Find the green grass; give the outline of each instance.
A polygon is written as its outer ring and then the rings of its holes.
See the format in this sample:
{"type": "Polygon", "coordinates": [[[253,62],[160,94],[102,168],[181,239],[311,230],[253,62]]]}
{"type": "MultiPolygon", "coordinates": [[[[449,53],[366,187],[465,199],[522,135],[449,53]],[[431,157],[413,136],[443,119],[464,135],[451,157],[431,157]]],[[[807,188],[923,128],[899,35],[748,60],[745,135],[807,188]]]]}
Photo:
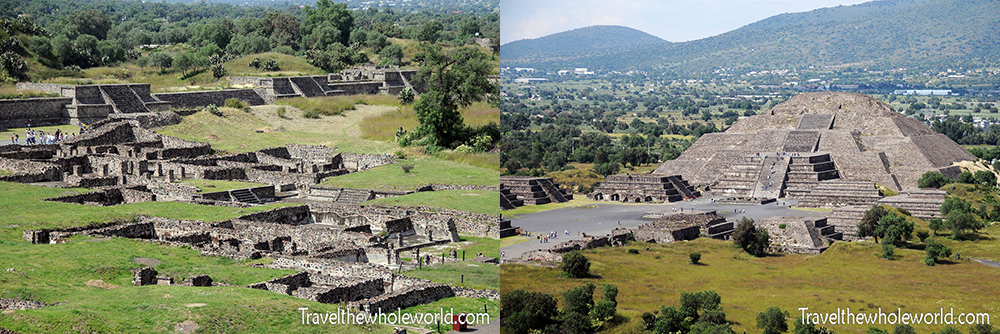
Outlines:
{"type": "MultiPolygon", "coordinates": [[[[994,313],[1000,303],[992,285],[983,283],[1000,280],[1000,270],[965,260],[929,267],[923,264],[924,252],[918,250],[896,249],[897,261],[880,260],[881,247],[869,242],[837,243],[821,255],[789,255],[754,258],[734,246],[732,242],[702,238],[694,241],[666,245],[632,244],[627,247],[603,248],[583,251],[592,263],[591,272],[597,278],[573,279],[562,277],[560,269],[517,265],[503,265],[502,292],[520,289],[550,293],[561,299],[562,292],[587,282],[616,284],[619,288],[618,311],[631,320],[611,332],[625,332],[636,324],[642,313],[658,310],[661,305],[679,306],[679,292],[715,291],[721,296],[724,310],[735,331],[757,333],[755,317],[769,306],[776,306],[796,316],[799,307],[809,307],[812,312],[836,312],[838,308],[851,308],[851,312],[869,312],[880,307],[884,310],[901,309],[905,312],[935,312],[941,307],[954,307],[956,312],[979,312],[994,313]],[[703,265],[690,265],[688,255],[693,252],[701,252],[703,265]],[[628,248],[640,249],[638,255],[626,254],[628,248]]],[[[839,333],[863,333],[869,326],[827,325],[839,333]]],[[[943,325],[923,326],[915,326],[919,333],[941,330],[943,325]]]]}
{"type": "MultiPolygon", "coordinates": [[[[483,313],[485,309],[490,316],[489,321],[499,321],[499,315],[500,305],[499,301],[494,301],[484,298],[480,298],[450,297],[426,304],[409,308],[402,310],[402,313],[419,314],[429,313],[438,314],[442,312],[446,314],[450,312],[453,314],[466,313],[483,313]]],[[[437,330],[439,326],[435,324],[423,324],[425,325],[414,326],[433,330],[437,330]]],[[[447,333],[451,331],[451,327],[444,324],[440,325],[441,332],[447,333]]]]}
{"type": "Polygon", "coordinates": [[[293,106],[302,110],[304,114],[308,112],[314,112],[320,115],[329,116],[335,116],[343,114],[346,110],[355,110],[355,102],[347,97],[319,97],[315,98],[295,97],[297,98],[282,99],[275,102],[278,105],[284,105],[293,106]]]}
{"type": "Polygon", "coordinates": [[[372,204],[398,206],[414,206],[425,205],[442,208],[466,211],[494,215],[499,215],[501,210],[499,209],[500,193],[493,191],[463,190],[448,190],[440,191],[420,192],[397,197],[376,199],[365,202],[365,204],[372,204]]]}
{"type": "Polygon", "coordinates": [[[223,64],[229,75],[269,76],[292,76],[309,75],[326,74],[323,70],[309,64],[307,60],[290,55],[273,52],[255,54],[246,56],[228,61],[223,64]],[[253,58],[259,58],[262,64],[269,59],[274,59],[278,64],[280,71],[274,72],[267,72],[248,66],[253,58]]]}
{"type": "Polygon", "coordinates": [[[500,171],[500,158],[498,154],[482,153],[464,153],[447,150],[438,153],[436,156],[449,160],[474,166],[484,168],[500,171]]]}
{"type": "MultiPolygon", "coordinates": [[[[497,266],[492,264],[487,264],[475,263],[471,261],[471,256],[469,261],[449,263],[430,267],[425,267],[408,271],[404,273],[406,276],[430,280],[435,282],[480,289],[488,289],[499,290],[500,284],[501,269],[497,266]],[[464,274],[464,283],[462,276],[464,274]]],[[[429,255],[436,255],[432,253],[425,253],[429,255]]]]}
{"type": "Polygon", "coordinates": [[[13,173],[13,172],[6,170],[0,170],[0,175],[12,175],[13,173]]]}
{"type": "Polygon", "coordinates": [[[361,119],[360,110],[351,111],[345,116],[323,117],[317,120],[305,119],[300,118],[301,111],[293,107],[287,107],[290,119],[280,119],[276,114],[277,106],[258,106],[253,108],[251,113],[229,108],[219,108],[225,117],[219,117],[205,111],[200,111],[192,115],[184,117],[182,123],[157,129],[159,133],[188,140],[210,142],[215,149],[230,152],[248,152],[278,146],[283,146],[288,143],[335,146],[346,152],[369,153],[390,153],[396,144],[359,139],[355,123],[361,119]]]}
{"type": "MultiPolygon", "coordinates": [[[[393,141],[397,130],[401,127],[408,131],[414,130],[419,124],[417,119],[415,110],[410,106],[405,106],[394,109],[375,116],[365,117],[360,124],[361,129],[363,134],[363,138],[384,141],[393,141]]],[[[480,126],[492,123],[499,124],[500,110],[493,108],[484,102],[478,102],[459,110],[462,115],[465,124],[471,126],[480,126]]]]}
{"type": "Polygon", "coordinates": [[[257,183],[236,181],[220,180],[204,180],[193,179],[189,180],[180,181],[180,183],[191,185],[199,188],[200,189],[199,193],[206,193],[246,188],[265,186],[264,184],[257,183]]]}
{"type": "Polygon", "coordinates": [[[489,169],[471,166],[457,162],[427,157],[417,157],[400,162],[416,166],[406,175],[397,164],[380,166],[361,173],[354,173],[325,179],[320,185],[338,187],[403,191],[411,191],[428,184],[479,185],[495,186],[499,184],[499,172],[489,169]]]}
{"type": "Polygon", "coordinates": [[[200,205],[172,202],[150,202],[127,204],[109,207],[91,206],[67,203],[43,201],[43,199],[90,191],[83,189],[67,189],[43,187],[14,183],[0,182],[0,192],[5,195],[0,197],[0,241],[15,243],[26,243],[21,234],[23,229],[56,228],[85,225],[92,222],[103,222],[128,216],[141,214],[179,219],[189,219],[209,221],[215,221],[234,218],[243,215],[289,205],[287,204],[272,204],[243,209],[200,205]]]}

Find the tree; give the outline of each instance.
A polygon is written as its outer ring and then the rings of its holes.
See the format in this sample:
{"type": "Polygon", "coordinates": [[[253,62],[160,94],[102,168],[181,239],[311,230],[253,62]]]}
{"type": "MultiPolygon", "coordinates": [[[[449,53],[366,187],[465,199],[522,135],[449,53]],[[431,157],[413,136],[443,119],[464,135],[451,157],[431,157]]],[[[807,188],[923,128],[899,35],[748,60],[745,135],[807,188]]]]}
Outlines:
{"type": "Polygon", "coordinates": [[[924,173],[918,181],[918,187],[923,188],[939,188],[951,182],[951,180],[944,177],[940,172],[934,171],[929,171],[924,173]]]}
{"type": "Polygon", "coordinates": [[[501,327],[506,331],[518,334],[525,334],[532,330],[540,330],[546,327],[557,313],[557,300],[551,295],[539,292],[530,292],[518,289],[505,293],[501,295],[501,302],[504,307],[500,309],[501,315],[501,327]]]}
{"type": "Polygon", "coordinates": [[[181,70],[182,74],[186,74],[188,69],[195,67],[195,55],[190,52],[180,52],[173,60],[173,66],[180,70],[181,70]]]}
{"type": "Polygon", "coordinates": [[[435,42],[438,40],[439,34],[443,29],[443,25],[439,22],[431,20],[424,23],[419,32],[416,39],[423,42],[435,42]]]}
{"type": "Polygon", "coordinates": [[[411,87],[407,86],[402,89],[399,93],[397,97],[401,104],[408,105],[413,103],[415,97],[413,91],[411,87]]]}
{"type": "Polygon", "coordinates": [[[908,221],[903,217],[894,213],[889,213],[880,219],[875,231],[876,237],[882,237],[884,243],[900,246],[904,240],[907,240],[911,238],[914,227],[913,223],[908,221]]]}
{"type": "Polygon", "coordinates": [[[989,188],[995,187],[997,184],[997,179],[996,174],[990,171],[977,171],[974,175],[975,181],[977,185],[983,186],[989,188]]]}
{"type": "Polygon", "coordinates": [[[940,209],[942,216],[947,216],[953,211],[970,212],[971,208],[971,204],[961,199],[962,198],[947,196],[940,209]]]}
{"type": "Polygon", "coordinates": [[[925,263],[928,265],[934,265],[939,258],[946,258],[951,256],[952,252],[949,248],[940,243],[935,240],[931,239],[930,241],[929,239],[925,248],[926,252],[926,258],[925,263]]]}
{"type": "Polygon", "coordinates": [[[858,225],[858,231],[857,233],[858,237],[874,237],[876,242],[878,242],[879,234],[875,233],[881,219],[888,214],[887,210],[880,205],[874,205],[872,208],[866,211],[861,221],[858,225]]]}
{"type": "Polygon", "coordinates": [[[564,320],[563,327],[564,331],[572,333],[589,333],[592,327],[589,315],[594,306],[593,293],[596,287],[593,283],[587,283],[566,291],[563,295],[563,307],[562,312],[564,315],[564,320]]]}
{"type": "Polygon", "coordinates": [[[380,65],[400,65],[404,54],[403,53],[402,47],[397,44],[392,44],[383,48],[378,53],[380,60],[380,65]]]}
{"type": "Polygon", "coordinates": [[[972,173],[968,171],[964,171],[960,173],[958,182],[963,183],[973,184],[975,181],[974,177],[972,173]]]}
{"type": "Polygon", "coordinates": [[[573,278],[585,278],[590,276],[589,271],[591,264],[589,260],[584,255],[578,251],[572,251],[563,255],[563,260],[560,266],[563,271],[573,278]]]}
{"type": "Polygon", "coordinates": [[[954,210],[948,213],[945,223],[948,229],[952,231],[954,240],[961,240],[963,237],[964,231],[969,230],[977,230],[980,228],[980,224],[970,213],[958,210],[954,210]]]}
{"type": "Polygon", "coordinates": [[[786,321],[787,313],[782,311],[777,307],[772,306],[767,308],[764,312],[760,313],[757,318],[757,328],[763,329],[763,334],[774,334],[786,332],[788,331],[788,326],[786,321]]]}
{"type": "Polygon", "coordinates": [[[594,172],[603,176],[607,176],[612,175],[618,172],[621,166],[616,162],[607,162],[605,163],[599,163],[594,165],[594,172]]]}
{"type": "Polygon", "coordinates": [[[474,48],[464,47],[444,53],[439,45],[431,44],[422,44],[420,53],[414,59],[421,63],[421,67],[416,76],[414,81],[425,84],[428,92],[421,95],[421,99],[414,105],[420,125],[418,131],[432,136],[439,146],[451,146],[462,138],[463,120],[458,108],[468,106],[475,102],[480,101],[488,94],[498,94],[499,86],[488,79],[493,67],[487,56],[474,48]]]}
{"type": "Polygon", "coordinates": [[[937,232],[942,229],[945,228],[943,220],[939,218],[933,218],[929,221],[929,225],[928,228],[932,230],[934,235],[937,235],[937,232]]]}
{"type": "Polygon", "coordinates": [[[770,245],[770,237],[766,229],[762,227],[759,228],[755,226],[753,219],[744,217],[738,222],[733,234],[733,240],[735,244],[739,246],[750,254],[759,257],[763,257],[766,253],[767,249],[770,245]]]}
{"type": "Polygon", "coordinates": [[[969,334],[1000,334],[1000,329],[995,329],[989,324],[975,324],[970,327],[969,334]]]}
{"type": "Polygon", "coordinates": [[[894,329],[893,334],[916,334],[916,333],[915,329],[911,326],[907,324],[899,324],[901,325],[897,325],[894,329]]]}
{"type": "Polygon", "coordinates": [[[149,55],[150,62],[150,66],[160,68],[161,73],[173,65],[173,57],[166,53],[160,52],[154,52],[149,55]]]}
{"type": "Polygon", "coordinates": [[[271,45],[269,40],[256,32],[254,32],[247,35],[238,34],[233,37],[226,50],[230,53],[240,55],[245,55],[266,52],[271,50],[271,45]]]}
{"type": "Polygon", "coordinates": [[[0,70],[7,76],[15,80],[26,80],[27,78],[28,67],[26,62],[19,57],[16,53],[8,51],[0,55],[0,70]]]}
{"type": "Polygon", "coordinates": [[[474,17],[470,16],[461,20],[458,24],[458,32],[459,38],[466,39],[471,37],[475,37],[476,33],[480,33],[480,26],[477,19],[474,17]]]}
{"type": "Polygon", "coordinates": [[[68,23],[74,26],[79,33],[80,34],[85,34],[94,36],[103,41],[107,36],[107,31],[112,28],[112,24],[108,18],[103,12],[95,10],[87,10],[85,11],[80,11],[72,12],[67,19],[68,23]]]}
{"type": "MultiPolygon", "coordinates": [[[[316,9],[306,6],[303,10],[305,14],[305,19],[302,25],[303,35],[305,36],[312,35],[316,30],[321,28],[325,29],[325,33],[335,33],[331,35],[332,39],[318,49],[325,49],[327,44],[338,42],[344,45],[349,45],[350,33],[353,29],[355,21],[354,17],[351,11],[347,9],[347,3],[335,3],[329,0],[320,0],[316,2],[316,9]]],[[[306,46],[312,47],[311,43],[306,46]]]]}
{"type": "Polygon", "coordinates": [[[793,331],[794,334],[835,334],[834,330],[824,327],[817,327],[811,322],[801,317],[797,317],[794,323],[795,327],[793,331]]]}
{"type": "Polygon", "coordinates": [[[950,326],[946,326],[945,328],[938,332],[933,333],[935,334],[961,334],[961,331],[950,326]]]}

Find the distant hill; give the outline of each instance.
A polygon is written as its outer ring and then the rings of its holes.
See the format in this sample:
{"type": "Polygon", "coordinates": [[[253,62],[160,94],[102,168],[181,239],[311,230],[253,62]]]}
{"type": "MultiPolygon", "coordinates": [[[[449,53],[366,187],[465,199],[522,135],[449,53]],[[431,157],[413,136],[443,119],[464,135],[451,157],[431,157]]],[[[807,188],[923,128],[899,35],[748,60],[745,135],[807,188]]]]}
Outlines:
{"type": "MultiPolygon", "coordinates": [[[[723,67],[791,68],[795,67],[855,64],[871,68],[918,67],[946,64],[955,68],[986,63],[1000,64],[1000,15],[1000,1],[988,0],[883,0],[854,5],[819,9],[808,12],[777,15],[720,35],[690,42],[642,46],[623,52],[588,52],[579,49],[573,66],[590,67],[597,65],[615,69],[656,68],[686,71],[701,71],[723,67]]],[[[503,58],[505,65],[512,65],[519,59],[534,59],[517,65],[545,68],[565,67],[565,57],[503,58]]],[[[559,48],[557,44],[541,44],[538,55],[556,54],[544,47],[559,48]]],[[[568,41],[560,44],[573,44],[568,41]]]]}
{"type": "MultiPolygon", "coordinates": [[[[577,61],[600,56],[617,56],[630,50],[652,47],[669,45],[670,43],[653,35],[631,28],[619,26],[592,26],[554,34],[539,38],[515,41],[502,45],[497,55],[506,64],[529,64],[544,63],[573,64],[577,61]]],[[[596,68],[600,66],[589,66],[596,68]]]]}

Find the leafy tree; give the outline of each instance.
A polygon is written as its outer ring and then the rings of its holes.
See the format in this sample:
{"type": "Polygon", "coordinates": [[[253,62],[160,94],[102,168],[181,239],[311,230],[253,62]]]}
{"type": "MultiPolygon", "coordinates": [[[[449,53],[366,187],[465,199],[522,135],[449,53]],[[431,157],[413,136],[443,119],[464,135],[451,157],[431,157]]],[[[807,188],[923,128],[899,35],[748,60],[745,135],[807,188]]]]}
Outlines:
{"type": "Polygon", "coordinates": [[[699,262],[701,258],[701,253],[699,252],[695,252],[689,254],[690,263],[695,264],[699,264],[699,262]]]}
{"type": "Polygon", "coordinates": [[[899,246],[905,240],[910,239],[914,228],[914,224],[908,221],[903,217],[894,213],[889,213],[880,219],[875,231],[875,236],[884,238],[883,242],[899,246]]]}
{"type": "Polygon", "coordinates": [[[590,317],[586,314],[574,312],[566,315],[563,320],[562,327],[562,333],[569,334],[588,334],[593,331],[590,317]]]}
{"type": "Polygon", "coordinates": [[[102,12],[95,10],[87,10],[83,11],[72,12],[67,19],[68,23],[75,27],[79,34],[91,35],[102,40],[106,38],[108,30],[112,28],[112,24],[106,15],[102,12]]]}
{"type": "Polygon", "coordinates": [[[180,70],[184,74],[186,74],[188,69],[195,67],[196,59],[195,61],[196,56],[190,52],[180,52],[173,60],[173,66],[180,70]]]}
{"type": "Polygon", "coordinates": [[[920,242],[924,242],[930,235],[927,231],[921,231],[923,230],[916,232],[916,234],[920,242]]]}
{"type": "Polygon", "coordinates": [[[402,47],[396,44],[392,44],[383,48],[378,52],[380,59],[381,65],[400,65],[403,57],[404,56],[403,52],[402,47]]]}
{"type": "Polygon", "coordinates": [[[834,330],[824,327],[817,327],[811,322],[798,316],[794,322],[795,327],[793,331],[794,334],[835,334],[834,330]]]}
{"type": "MultiPolygon", "coordinates": [[[[347,3],[335,3],[329,0],[320,0],[316,2],[316,9],[307,6],[302,10],[305,14],[305,19],[302,25],[303,35],[313,35],[317,29],[325,29],[324,35],[329,34],[330,40],[317,49],[325,49],[327,45],[337,42],[347,46],[350,42],[350,33],[353,29],[355,23],[355,19],[351,11],[347,9],[347,3]]],[[[307,46],[312,47],[313,43],[307,46]]]]}
{"type": "Polygon", "coordinates": [[[757,324],[757,328],[763,329],[763,334],[774,334],[786,332],[788,331],[788,326],[785,318],[788,316],[786,312],[781,311],[778,307],[771,306],[759,314],[756,320],[757,324]]]}
{"type": "Polygon", "coordinates": [[[975,324],[970,327],[969,334],[1000,334],[1000,329],[995,329],[989,324],[975,324]]]}
{"type": "Polygon", "coordinates": [[[476,33],[480,33],[480,26],[476,18],[471,16],[463,19],[458,23],[458,32],[459,38],[466,39],[471,37],[475,37],[476,33]]]}
{"type": "Polygon", "coordinates": [[[930,241],[929,239],[925,248],[926,252],[926,258],[925,263],[928,265],[934,265],[939,258],[945,258],[950,257],[952,252],[949,248],[938,242],[932,239],[930,241]]]}
{"type": "Polygon", "coordinates": [[[953,238],[957,240],[961,240],[965,231],[970,230],[977,231],[981,228],[981,224],[973,217],[973,215],[967,212],[957,210],[953,210],[948,213],[945,223],[948,229],[953,232],[953,238]]]}
{"type": "Polygon", "coordinates": [[[943,216],[947,216],[953,211],[970,212],[971,208],[971,204],[961,199],[962,198],[948,196],[943,203],[940,210],[943,216]]]}
{"type": "Polygon", "coordinates": [[[858,225],[858,237],[874,237],[877,243],[880,234],[876,233],[877,228],[881,219],[887,215],[888,213],[886,209],[880,205],[874,205],[872,208],[866,211],[861,221],[858,225]]]}
{"type": "Polygon", "coordinates": [[[590,262],[583,254],[578,251],[572,251],[563,255],[563,260],[560,266],[560,268],[572,278],[584,278],[589,277],[590,262]]]}
{"type": "Polygon", "coordinates": [[[695,323],[690,329],[689,334],[735,334],[730,325],[728,324],[695,323]]]}
{"type": "Polygon", "coordinates": [[[424,42],[435,42],[438,40],[439,34],[443,29],[443,25],[439,22],[432,20],[424,23],[416,37],[417,40],[424,42]]]}
{"type": "Polygon", "coordinates": [[[0,70],[7,76],[15,80],[26,80],[27,78],[28,67],[26,62],[19,57],[16,53],[8,51],[0,55],[0,70]]]}
{"type": "Polygon", "coordinates": [[[950,326],[946,326],[945,328],[940,331],[933,333],[936,334],[961,334],[961,331],[950,326]]]}
{"type": "Polygon", "coordinates": [[[613,175],[619,171],[620,167],[617,162],[607,162],[605,163],[599,163],[594,165],[594,172],[603,176],[613,175]]]}
{"type": "Polygon", "coordinates": [[[932,230],[934,235],[938,235],[937,234],[938,231],[945,228],[943,220],[939,218],[933,218],[929,221],[929,225],[928,228],[932,230]]]}
{"type": "Polygon", "coordinates": [[[940,172],[934,171],[929,171],[924,173],[918,181],[918,187],[923,188],[939,188],[951,182],[951,180],[944,177],[940,172]]]}
{"type": "Polygon", "coordinates": [[[466,107],[482,99],[488,94],[498,94],[499,87],[488,78],[492,70],[492,65],[487,56],[474,48],[464,47],[444,53],[439,45],[429,44],[421,44],[421,52],[414,58],[422,64],[414,80],[426,84],[428,92],[422,96],[414,105],[420,125],[417,130],[425,134],[430,134],[439,145],[449,146],[460,139],[464,121],[458,111],[458,107],[466,107]]]}
{"type": "MultiPolygon", "coordinates": [[[[895,247],[892,243],[886,242],[884,242],[881,246],[883,250],[882,258],[889,260],[894,260],[894,253],[895,247]]],[[[887,240],[889,239],[884,239],[887,240]]]]}
{"type": "Polygon", "coordinates": [[[970,184],[975,183],[975,179],[972,173],[968,171],[964,171],[960,173],[958,182],[962,183],[966,183],[970,184]]]}
{"type": "Polygon", "coordinates": [[[245,55],[266,52],[271,50],[270,41],[256,32],[254,32],[247,35],[236,34],[227,47],[227,51],[232,54],[245,55]]]}
{"type": "Polygon", "coordinates": [[[413,91],[411,87],[407,86],[402,89],[399,93],[397,97],[401,104],[408,105],[413,103],[415,97],[413,91]]]}
{"type": "Polygon", "coordinates": [[[525,334],[532,330],[540,330],[544,328],[552,322],[552,318],[557,315],[557,300],[551,295],[539,292],[530,292],[519,289],[505,293],[501,295],[501,302],[504,306],[501,310],[501,327],[507,332],[519,334],[525,334]]]}
{"type": "Polygon", "coordinates": [[[363,63],[367,61],[367,57],[360,53],[339,43],[334,43],[327,46],[325,51],[313,49],[307,52],[307,57],[313,65],[321,68],[329,72],[336,72],[346,68],[352,65],[363,63]]]}
{"type": "Polygon", "coordinates": [[[996,174],[990,171],[977,171],[974,175],[975,180],[976,184],[982,186],[990,188],[997,186],[997,179],[996,174]]]}
{"type": "Polygon", "coordinates": [[[733,239],[734,243],[741,247],[750,254],[759,257],[763,257],[766,253],[767,249],[770,245],[770,237],[766,229],[762,227],[757,228],[752,218],[743,217],[738,223],[733,235],[733,239]]]}
{"type": "Polygon", "coordinates": [[[161,73],[173,65],[174,58],[167,53],[161,52],[154,52],[149,55],[150,62],[150,66],[160,68],[161,73]]]}

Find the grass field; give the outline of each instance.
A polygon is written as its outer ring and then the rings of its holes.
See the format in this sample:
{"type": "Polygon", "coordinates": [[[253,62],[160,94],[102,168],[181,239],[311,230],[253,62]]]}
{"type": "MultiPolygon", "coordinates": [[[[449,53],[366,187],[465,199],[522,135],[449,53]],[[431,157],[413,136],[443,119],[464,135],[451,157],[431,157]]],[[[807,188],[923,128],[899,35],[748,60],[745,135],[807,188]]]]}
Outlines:
{"type": "MultiPolygon", "coordinates": [[[[363,138],[384,141],[394,141],[396,132],[401,127],[408,131],[415,129],[419,124],[417,119],[415,110],[410,106],[400,106],[398,107],[377,115],[365,117],[360,124],[361,129],[363,134],[363,138]]],[[[479,126],[491,123],[499,124],[499,120],[501,112],[499,109],[493,108],[484,102],[478,102],[459,110],[466,125],[473,126],[479,126]]]]}
{"type": "Polygon", "coordinates": [[[479,289],[490,289],[497,290],[500,288],[501,270],[498,265],[475,263],[471,261],[472,257],[468,257],[469,261],[449,263],[420,269],[416,269],[403,273],[407,276],[425,279],[437,282],[479,289]]]}
{"type": "MultiPolygon", "coordinates": [[[[495,186],[499,184],[499,173],[488,168],[475,167],[460,163],[431,157],[416,157],[400,162],[415,165],[409,173],[404,173],[398,164],[387,165],[376,167],[362,173],[354,173],[325,179],[320,185],[339,187],[403,191],[411,191],[425,185],[434,183],[460,185],[482,185],[495,186]]],[[[499,206],[499,198],[496,205],[499,206]]]]}
{"type": "Polygon", "coordinates": [[[244,152],[285,145],[289,143],[334,146],[345,152],[368,153],[392,153],[396,144],[361,139],[357,124],[364,116],[378,114],[391,107],[381,106],[358,106],[356,110],[350,110],[339,116],[322,116],[318,119],[306,119],[301,117],[302,111],[296,107],[267,105],[252,107],[250,113],[230,108],[219,108],[224,116],[220,117],[205,111],[201,111],[186,117],[178,124],[156,129],[160,133],[189,140],[206,141],[212,144],[213,148],[229,152],[244,152]],[[276,110],[280,107],[286,107],[286,118],[279,117],[276,110]]]}
{"type": "MultiPolygon", "coordinates": [[[[799,307],[809,307],[810,312],[836,312],[838,308],[851,308],[851,312],[870,312],[880,307],[887,312],[900,308],[905,312],[937,312],[939,308],[955,308],[955,312],[985,312],[995,314],[1000,307],[1000,299],[992,282],[1000,280],[1000,270],[966,260],[955,261],[931,267],[923,265],[924,251],[897,248],[895,261],[880,259],[881,247],[869,242],[837,243],[821,255],[782,255],[754,258],[734,246],[732,242],[701,238],[694,241],[664,245],[631,243],[626,247],[592,249],[583,252],[593,264],[590,271],[596,278],[582,279],[563,278],[559,269],[517,265],[503,265],[502,292],[520,289],[550,293],[561,299],[561,293],[586,282],[615,284],[619,287],[618,310],[631,320],[611,330],[616,333],[638,332],[641,313],[658,310],[661,305],[679,306],[679,292],[715,291],[721,296],[724,311],[736,332],[760,333],[755,326],[756,315],[770,306],[776,306],[796,317],[799,307]],[[688,253],[701,252],[703,265],[689,265],[688,253]],[[639,255],[626,253],[627,248],[639,249],[639,255]]],[[[869,326],[829,325],[839,333],[864,333],[869,326]]],[[[916,325],[917,333],[928,333],[942,329],[941,325],[916,325]]]]}
{"type": "Polygon", "coordinates": [[[192,179],[180,181],[180,183],[191,185],[199,188],[200,189],[199,193],[207,193],[221,191],[264,186],[264,184],[237,181],[217,180],[207,180],[192,179]]]}
{"type": "Polygon", "coordinates": [[[442,208],[466,211],[494,215],[499,215],[501,211],[499,205],[500,197],[500,192],[490,191],[466,190],[448,190],[444,191],[421,192],[397,197],[376,199],[365,202],[364,204],[372,204],[396,206],[412,206],[425,205],[442,208]]]}

